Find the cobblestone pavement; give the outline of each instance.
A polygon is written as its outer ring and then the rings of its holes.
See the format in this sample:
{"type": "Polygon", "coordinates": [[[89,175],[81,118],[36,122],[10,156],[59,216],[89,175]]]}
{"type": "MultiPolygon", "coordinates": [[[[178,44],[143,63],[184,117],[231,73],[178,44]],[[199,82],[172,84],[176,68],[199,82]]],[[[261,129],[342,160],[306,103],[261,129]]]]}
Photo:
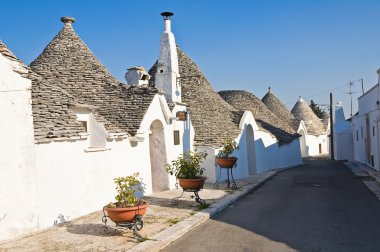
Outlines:
{"type": "Polygon", "coordinates": [[[166,239],[175,239],[182,235],[194,226],[209,218],[212,213],[218,212],[245,192],[260,184],[267,179],[276,173],[276,171],[271,171],[238,181],[238,189],[234,190],[226,189],[226,184],[221,184],[219,189],[214,189],[212,184],[206,184],[204,189],[199,193],[200,197],[205,200],[209,208],[202,210],[196,202],[191,197],[192,193],[186,192],[180,200],[178,204],[173,205],[172,199],[181,195],[182,191],[176,189],[150,195],[144,198],[151,204],[143,218],[144,222],[144,228],[139,232],[145,241],[140,243],[134,236],[131,230],[124,231],[122,234],[116,235],[113,223],[108,225],[109,227],[107,234],[101,232],[103,212],[99,211],[90,214],[64,223],[58,226],[51,228],[12,240],[5,241],[0,243],[0,251],[116,251],[126,251],[132,248],[136,248],[135,252],[147,247],[149,251],[154,251],[164,246],[172,241],[166,239]],[[176,232],[176,234],[170,238],[171,233],[176,232]],[[180,230],[180,232],[175,231],[177,226],[180,230]],[[191,219],[193,221],[183,221],[191,219]]]}

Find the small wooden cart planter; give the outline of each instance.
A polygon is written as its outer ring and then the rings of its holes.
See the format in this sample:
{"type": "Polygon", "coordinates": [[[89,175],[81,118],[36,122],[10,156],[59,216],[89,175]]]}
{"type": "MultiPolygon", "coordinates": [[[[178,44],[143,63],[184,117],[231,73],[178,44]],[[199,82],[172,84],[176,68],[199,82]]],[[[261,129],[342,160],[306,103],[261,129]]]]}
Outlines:
{"type": "Polygon", "coordinates": [[[192,192],[194,195],[189,196],[201,205],[205,205],[206,204],[205,200],[201,199],[198,193],[203,187],[206,177],[200,177],[202,178],[192,179],[186,179],[178,178],[178,182],[176,186],[178,190],[178,183],[182,189],[183,190],[181,195],[180,196],[173,199],[172,198],[172,202],[173,204],[177,204],[179,203],[179,199],[183,196],[184,192],[192,192]]]}
{"type": "Polygon", "coordinates": [[[149,204],[145,203],[140,205],[132,207],[124,208],[110,208],[106,206],[103,207],[103,214],[102,221],[104,224],[101,229],[103,233],[107,233],[108,229],[107,225],[108,219],[115,223],[115,234],[120,233],[125,230],[133,230],[133,234],[135,238],[143,238],[139,235],[138,231],[142,230],[144,223],[142,218],[146,211],[147,206],[149,204]]]}
{"type": "Polygon", "coordinates": [[[120,177],[114,178],[114,182],[116,185],[116,189],[117,193],[115,197],[117,202],[112,202],[107,205],[103,207],[103,214],[102,221],[105,225],[101,227],[101,232],[107,233],[108,229],[107,224],[108,219],[115,223],[115,234],[119,234],[126,229],[133,230],[133,235],[140,240],[144,239],[137,233],[142,229],[144,224],[142,218],[145,213],[148,206],[148,203],[142,200],[137,199],[136,192],[143,192],[142,180],[137,176],[139,176],[138,172],[133,174],[125,177],[120,177]]]}

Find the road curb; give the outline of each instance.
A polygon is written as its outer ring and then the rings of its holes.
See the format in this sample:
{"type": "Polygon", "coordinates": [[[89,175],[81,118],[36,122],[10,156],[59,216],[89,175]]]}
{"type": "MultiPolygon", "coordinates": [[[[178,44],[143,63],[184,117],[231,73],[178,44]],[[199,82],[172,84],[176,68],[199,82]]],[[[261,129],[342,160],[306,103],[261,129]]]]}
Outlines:
{"type": "Polygon", "coordinates": [[[290,167],[276,170],[268,172],[268,176],[258,179],[253,183],[248,184],[239,188],[232,194],[228,195],[224,197],[218,201],[212,204],[206,209],[203,210],[160,232],[153,236],[149,239],[135,246],[129,250],[129,252],[152,251],[158,251],[184,235],[191,230],[217,214],[227,207],[235,202],[247,194],[254,190],[258,188],[275,175],[281,171],[300,166],[290,167]]]}

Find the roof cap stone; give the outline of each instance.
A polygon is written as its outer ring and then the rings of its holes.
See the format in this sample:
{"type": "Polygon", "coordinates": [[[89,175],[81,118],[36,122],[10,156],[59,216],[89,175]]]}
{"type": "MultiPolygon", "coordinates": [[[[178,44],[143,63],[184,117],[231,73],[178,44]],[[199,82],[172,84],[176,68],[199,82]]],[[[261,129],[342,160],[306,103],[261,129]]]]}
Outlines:
{"type": "Polygon", "coordinates": [[[74,17],[64,16],[63,18],[62,16],[60,20],[64,23],[67,24],[71,24],[75,22],[76,21],[74,17]]]}

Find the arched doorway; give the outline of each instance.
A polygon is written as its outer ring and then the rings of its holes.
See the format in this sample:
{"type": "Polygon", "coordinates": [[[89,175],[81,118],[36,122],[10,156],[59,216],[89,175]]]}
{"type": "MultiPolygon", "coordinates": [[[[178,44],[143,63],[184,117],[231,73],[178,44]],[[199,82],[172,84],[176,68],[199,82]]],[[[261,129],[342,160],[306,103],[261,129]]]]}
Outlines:
{"type": "Polygon", "coordinates": [[[301,135],[300,140],[300,144],[301,156],[304,157],[308,157],[307,149],[306,144],[306,142],[305,133],[303,129],[300,129],[298,133],[301,135]]]}
{"type": "Polygon", "coordinates": [[[158,119],[152,122],[150,127],[151,133],[149,137],[150,151],[151,172],[152,176],[152,192],[158,192],[163,191],[169,189],[169,176],[164,167],[167,162],[167,158],[166,151],[164,129],[162,124],[158,119]]]}
{"type": "Polygon", "coordinates": [[[254,134],[253,129],[251,125],[248,125],[246,129],[246,135],[247,153],[248,169],[249,175],[253,175],[257,173],[256,166],[256,156],[255,149],[254,134]]]}

